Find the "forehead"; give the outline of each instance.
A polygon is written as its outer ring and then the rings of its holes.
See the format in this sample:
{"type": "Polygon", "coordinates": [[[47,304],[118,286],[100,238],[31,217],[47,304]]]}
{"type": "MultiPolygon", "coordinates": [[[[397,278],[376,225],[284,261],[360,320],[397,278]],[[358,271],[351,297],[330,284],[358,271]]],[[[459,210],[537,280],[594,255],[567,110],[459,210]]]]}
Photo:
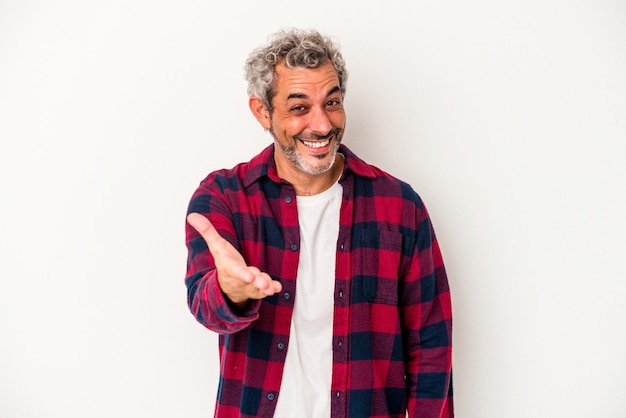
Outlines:
{"type": "Polygon", "coordinates": [[[305,68],[299,67],[292,69],[288,69],[283,62],[278,63],[275,68],[277,76],[276,89],[277,95],[288,95],[300,91],[306,92],[309,91],[321,90],[325,92],[339,86],[339,78],[333,65],[329,60],[326,63],[316,68],[305,68]]]}

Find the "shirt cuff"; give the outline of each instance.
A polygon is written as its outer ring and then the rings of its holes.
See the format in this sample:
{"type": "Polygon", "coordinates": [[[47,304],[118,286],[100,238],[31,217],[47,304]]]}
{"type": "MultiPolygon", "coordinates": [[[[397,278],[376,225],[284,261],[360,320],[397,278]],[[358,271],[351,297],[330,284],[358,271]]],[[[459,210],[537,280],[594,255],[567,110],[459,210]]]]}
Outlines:
{"type": "Polygon", "coordinates": [[[217,277],[217,271],[214,270],[212,279],[213,283],[213,292],[216,304],[214,311],[223,321],[234,324],[248,323],[257,319],[259,315],[258,313],[262,299],[253,299],[249,300],[245,307],[234,309],[234,306],[230,303],[220,287],[217,277]]]}

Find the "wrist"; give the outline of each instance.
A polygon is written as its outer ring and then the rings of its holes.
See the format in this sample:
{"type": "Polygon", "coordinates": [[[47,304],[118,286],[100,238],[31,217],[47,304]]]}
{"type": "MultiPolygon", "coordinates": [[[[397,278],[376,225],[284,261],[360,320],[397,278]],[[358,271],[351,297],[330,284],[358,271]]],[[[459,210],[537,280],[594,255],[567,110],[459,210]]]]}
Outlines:
{"type": "Polygon", "coordinates": [[[227,302],[232,311],[236,313],[244,311],[248,306],[249,302],[249,298],[242,301],[234,301],[226,295],[224,295],[227,302]]]}

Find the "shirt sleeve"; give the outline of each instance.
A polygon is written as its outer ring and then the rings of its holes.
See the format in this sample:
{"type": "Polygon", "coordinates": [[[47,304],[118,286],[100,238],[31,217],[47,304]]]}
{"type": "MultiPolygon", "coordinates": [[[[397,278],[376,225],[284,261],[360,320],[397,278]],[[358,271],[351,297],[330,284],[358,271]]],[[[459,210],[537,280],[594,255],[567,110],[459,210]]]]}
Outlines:
{"type": "MultiPolygon", "coordinates": [[[[217,276],[214,260],[204,240],[197,231],[186,222],[185,226],[186,244],[188,252],[186,277],[185,282],[187,289],[188,306],[197,320],[208,329],[223,334],[233,333],[247,327],[250,323],[258,318],[259,300],[252,301],[243,309],[235,311],[220,288],[217,276]]],[[[241,251],[234,224],[231,210],[224,195],[216,185],[214,181],[215,175],[209,175],[200,185],[193,195],[188,206],[187,214],[194,212],[199,213],[207,217],[215,227],[222,237],[229,241],[234,247],[241,251]]]]}
{"type": "Polygon", "coordinates": [[[407,358],[406,368],[407,372],[408,414],[409,418],[449,418],[454,416],[452,397],[452,318],[450,291],[442,257],[429,216],[424,206],[417,209],[416,216],[419,223],[413,252],[404,277],[401,298],[401,310],[403,331],[407,358]]]}

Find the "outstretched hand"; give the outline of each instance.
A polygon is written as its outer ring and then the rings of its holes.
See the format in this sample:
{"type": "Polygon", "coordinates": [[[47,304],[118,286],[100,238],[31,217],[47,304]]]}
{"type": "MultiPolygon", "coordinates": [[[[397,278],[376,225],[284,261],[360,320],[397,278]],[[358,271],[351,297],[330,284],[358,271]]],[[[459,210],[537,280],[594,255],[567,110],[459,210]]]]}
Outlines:
{"type": "Polygon", "coordinates": [[[215,261],[220,288],[230,301],[236,305],[243,305],[250,299],[260,299],[280,292],[282,288],[280,282],[274,280],[266,273],[261,272],[257,267],[247,265],[241,254],[226,240],[222,237],[206,217],[197,213],[192,213],[187,216],[187,221],[204,239],[215,261]]]}

